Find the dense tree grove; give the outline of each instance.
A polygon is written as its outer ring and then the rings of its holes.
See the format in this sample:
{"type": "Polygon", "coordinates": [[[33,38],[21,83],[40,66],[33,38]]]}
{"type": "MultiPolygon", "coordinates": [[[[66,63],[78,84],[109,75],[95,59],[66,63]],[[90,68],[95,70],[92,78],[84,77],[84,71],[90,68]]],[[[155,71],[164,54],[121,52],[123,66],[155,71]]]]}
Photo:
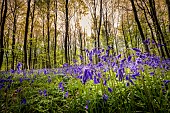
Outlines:
{"type": "Polygon", "coordinates": [[[170,0],[0,0],[0,113],[170,113],[170,0]]]}
{"type": "MultiPolygon", "coordinates": [[[[18,62],[22,62],[25,69],[42,68],[49,68],[60,67],[64,62],[71,64],[73,60],[81,56],[85,58],[79,62],[87,64],[87,57],[84,49],[99,48],[106,48],[109,46],[112,48],[109,54],[117,55],[122,53],[127,57],[130,53],[129,48],[141,48],[143,52],[153,53],[162,56],[162,58],[170,58],[170,40],[169,36],[170,30],[170,12],[170,4],[169,0],[119,0],[68,0],[64,1],[60,0],[1,0],[0,5],[1,12],[0,29],[0,66],[2,70],[16,69],[16,65],[18,62]]],[[[95,57],[95,63],[99,62],[99,58],[95,57]]]]}

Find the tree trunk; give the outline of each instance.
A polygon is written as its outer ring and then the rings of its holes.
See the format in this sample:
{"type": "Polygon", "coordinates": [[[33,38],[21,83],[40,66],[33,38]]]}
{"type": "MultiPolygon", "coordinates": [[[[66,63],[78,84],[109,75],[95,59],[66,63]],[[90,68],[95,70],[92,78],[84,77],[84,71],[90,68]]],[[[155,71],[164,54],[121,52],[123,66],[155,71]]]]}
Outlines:
{"type": "Polygon", "coordinates": [[[31,19],[32,17],[31,27],[30,40],[30,49],[29,53],[30,51],[29,56],[29,69],[31,69],[32,65],[31,67],[32,63],[32,45],[33,35],[34,21],[35,5],[35,0],[34,1],[34,2],[32,14],[31,19]]]}
{"type": "Polygon", "coordinates": [[[31,1],[32,0],[28,0],[27,3],[27,11],[26,20],[25,29],[24,42],[24,64],[25,62],[24,68],[27,69],[28,69],[27,58],[27,37],[28,33],[29,21],[30,5],[31,1]]]}
{"type": "Polygon", "coordinates": [[[1,16],[0,29],[0,69],[1,69],[3,61],[4,49],[4,42],[3,44],[4,38],[4,29],[6,20],[7,12],[7,0],[3,0],[2,5],[1,16]],[[5,8],[3,11],[4,3],[5,4],[5,8]]]}
{"type": "Polygon", "coordinates": [[[48,41],[47,54],[47,60],[48,58],[47,62],[48,60],[47,67],[50,68],[51,68],[50,55],[50,24],[49,26],[50,22],[49,24],[50,18],[50,0],[47,0],[47,33],[48,41]]]}
{"type": "MultiPolygon", "coordinates": [[[[163,43],[167,57],[170,58],[170,55],[168,49],[166,45],[165,38],[162,31],[159,23],[158,20],[155,7],[155,1],[153,0],[149,0],[149,4],[151,12],[151,15],[150,15],[153,21],[155,28],[157,32],[157,35],[158,33],[161,38],[160,40],[159,38],[160,48],[162,47],[161,41],[163,43]]],[[[165,57],[164,53],[163,55],[162,53],[162,57],[165,57]]]]}
{"type": "MultiPolygon", "coordinates": [[[[98,29],[98,33],[97,37],[98,41],[98,50],[100,47],[100,34],[102,21],[102,0],[100,0],[100,17],[98,29]]],[[[99,61],[99,58],[98,59],[99,61]]]]}
{"type": "Polygon", "coordinates": [[[132,7],[135,19],[136,22],[141,36],[141,38],[145,48],[145,51],[149,53],[149,49],[147,44],[145,42],[145,37],[143,32],[142,27],[139,20],[137,13],[136,6],[135,8],[134,0],[130,0],[132,7]]]}
{"type": "Polygon", "coordinates": [[[169,28],[168,29],[170,34],[170,0],[166,0],[166,2],[168,13],[169,24],[169,28]]]}
{"type": "Polygon", "coordinates": [[[15,65],[15,51],[14,53],[15,49],[15,43],[16,29],[17,20],[16,15],[16,11],[17,5],[16,0],[15,1],[15,5],[13,13],[13,29],[12,42],[12,60],[11,69],[15,70],[14,69],[15,65]]]}
{"type": "Polygon", "coordinates": [[[54,47],[54,66],[55,68],[57,64],[56,59],[56,53],[57,39],[57,12],[58,8],[57,7],[57,2],[59,1],[55,0],[54,7],[55,7],[55,11],[54,22],[55,32],[54,30],[55,33],[54,42],[55,40],[54,44],[55,42],[54,47]]]}
{"type": "Polygon", "coordinates": [[[67,45],[68,39],[68,32],[69,28],[67,27],[69,27],[68,22],[68,0],[66,0],[66,1],[65,7],[66,13],[65,17],[66,15],[65,22],[65,42],[64,40],[65,44],[64,42],[65,52],[65,62],[68,63],[68,57],[67,54],[68,56],[68,51],[66,50],[68,50],[67,46],[69,45],[67,45]]]}

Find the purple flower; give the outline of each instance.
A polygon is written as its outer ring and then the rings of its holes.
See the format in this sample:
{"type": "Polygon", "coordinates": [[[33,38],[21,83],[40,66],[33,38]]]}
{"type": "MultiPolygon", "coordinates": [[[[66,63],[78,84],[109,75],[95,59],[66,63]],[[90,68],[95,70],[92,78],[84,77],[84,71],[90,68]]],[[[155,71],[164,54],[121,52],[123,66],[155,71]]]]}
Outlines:
{"type": "Polygon", "coordinates": [[[120,53],[117,57],[117,59],[121,58],[121,54],[120,53]]]}
{"type": "Polygon", "coordinates": [[[108,90],[110,93],[113,92],[113,89],[108,87],[108,90]]]}
{"type": "Polygon", "coordinates": [[[88,109],[88,105],[86,105],[85,107],[86,111],[88,109]]]}
{"type": "Polygon", "coordinates": [[[137,78],[135,77],[140,75],[140,73],[138,72],[134,74],[132,74],[132,78],[135,79],[137,78]]]}
{"type": "Polygon", "coordinates": [[[15,72],[15,70],[11,69],[10,68],[10,73],[14,74],[15,72]]]}
{"type": "Polygon", "coordinates": [[[96,76],[94,76],[94,84],[96,84],[100,83],[100,82],[99,78],[96,78],[96,76]]]}
{"type": "Polygon", "coordinates": [[[133,50],[137,52],[142,52],[137,48],[132,48],[133,50]]]}
{"type": "Polygon", "coordinates": [[[43,92],[44,96],[47,96],[47,90],[44,90],[43,92]]]}
{"type": "Polygon", "coordinates": [[[60,90],[61,88],[63,92],[64,90],[63,83],[61,81],[58,86],[60,90]]]}
{"type": "Polygon", "coordinates": [[[132,57],[133,56],[129,56],[128,58],[128,62],[130,62],[132,57]]]}
{"type": "Polygon", "coordinates": [[[80,60],[83,60],[83,56],[81,54],[80,56],[80,60]]]}
{"type": "Polygon", "coordinates": [[[103,82],[103,85],[107,86],[105,85],[107,85],[107,81],[105,79],[103,82]]]}
{"type": "Polygon", "coordinates": [[[21,84],[23,80],[23,79],[21,77],[19,80],[21,84]]]}
{"type": "Polygon", "coordinates": [[[22,66],[22,63],[19,62],[17,65],[17,68],[19,71],[22,66]]]}
{"type": "Polygon", "coordinates": [[[92,79],[92,71],[91,73],[90,69],[85,69],[84,74],[84,76],[82,78],[82,83],[85,84],[86,83],[88,79],[92,79]]]}
{"type": "Polygon", "coordinates": [[[108,95],[104,94],[103,97],[104,102],[106,102],[108,99],[108,95]]]}
{"type": "Polygon", "coordinates": [[[65,97],[67,98],[68,96],[68,91],[67,91],[64,96],[65,97]]]}
{"type": "Polygon", "coordinates": [[[24,97],[21,101],[21,104],[26,104],[26,99],[24,97]]]}
{"type": "Polygon", "coordinates": [[[48,83],[52,82],[51,81],[51,77],[49,75],[48,77],[48,83]]]}
{"type": "Polygon", "coordinates": [[[45,75],[48,74],[47,70],[45,69],[44,68],[44,73],[45,75]]]}
{"type": "Polygon", "coordinates": [[[126,86],[129,86],[129,82],[128,83],[127,81],[126,86]]]}
{"type": "Polygon", "coordinates": [[[150,72],[150,74],[152,77],[155,73],[156,72],[150,72]]]}
{"type": "Polygon", "coordinates": [[[1,84],[0,87],[0,91],[4,86],[4,84],[1,84]]]}
{"type": "Polygon", "coordinates": [[[39,90],[39,94],[42,95],[43,93],[43,91],[41,90],[39,90]]]}
{"type": "Polygon", "coordinates": [[[166,86],[170,81],[170,80],[165,80],[163,81],[166,86]]]}

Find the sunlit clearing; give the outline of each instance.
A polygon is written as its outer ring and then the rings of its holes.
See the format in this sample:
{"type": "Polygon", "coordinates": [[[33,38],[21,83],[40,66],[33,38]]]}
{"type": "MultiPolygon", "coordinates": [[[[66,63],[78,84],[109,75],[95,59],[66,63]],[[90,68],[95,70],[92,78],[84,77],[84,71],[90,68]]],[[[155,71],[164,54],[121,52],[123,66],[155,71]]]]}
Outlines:
{"type": "Polygon", "coordinates": [[[82,17],[81,22],[80,20],[80,24],[83,30],[85,29],[88,36],[90,36],[91,32],[91,19],[90,21],[91,18],[89,14],[87,15],[82,17]]]}

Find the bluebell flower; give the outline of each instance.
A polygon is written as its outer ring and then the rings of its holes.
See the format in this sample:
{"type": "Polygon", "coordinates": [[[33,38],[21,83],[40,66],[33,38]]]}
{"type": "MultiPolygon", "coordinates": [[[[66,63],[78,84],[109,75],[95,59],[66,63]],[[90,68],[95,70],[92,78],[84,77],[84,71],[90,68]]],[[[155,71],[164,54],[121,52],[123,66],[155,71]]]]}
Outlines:
{"type": "Polygon", "coordinates": [[[64,96],[66,99],[68,96],[68,91],[67,91],[64,96]]]}
{"type": "Polygon", "coordinates": [[[150,72],[150,74],[152,77],[155,73],[156,72],[150,72]]]}
{"type": "Polygon", "coordinates": [[[0,91],[4,86],[4,84],[0,84],[0,91]]]}
{"type": "Polygon", "coordinates": [[[24,97],[21,101],[21,104],[26,104],[26,99],[24,97]]]}
{"type": "Polygon", "coordinates": [[[42,95],[43,93],[43,91],[41,90],[39,90],[39,94],[42,95]]]}
{"type": "Polygon", "coordinates": [[[127,81],[126,86],[129,86],[129,82],[128,83],[127,81]]]}
{"type": "Polygon", "coordinates": [[[86,83],[88,79],[92,79],[92,75],[93,73],[89,70],[91,69],[85,69],[84,74],[82,78],[82,83],[85,84],[86,83]]]}
{"type": "Polygon", "coordinates": [[[99,71],[97,74],[98,78],[101,78],[101,73],[99,71]]]}
{"type": "Polygon", "coordinates": [[[103,97],[104,102],[106,102],[108,99],[108,95],[104,94],[103,97]]]}
{"type": "Polygon", "coordinates": [[[63,83],[61,81],[58,86],[60,90],[61,89],[63,92],[64,90],[63,83]]]}
{"type": "Polygon", "coordinates": [[[44,69],[44,73],[45,75],[48,74],[47,69],[44,69]]]}
{"type": "Polygon", "coordinates": [[[98,78],[97,79],[95,75],[94,77],[94,84],[96,84],[100,83],[100,80],[98,78]]]}
{"type": "Polygon", "coordinates": [[[80,76],[78,76],[75,78],[82,79],[82,76],[78,75],[80,76]]]}
{"type": "Polygon", "coordinates": [[[170,80],[165,80],[163,81],[166,86],[169,82],[170,84],[170,80]]]}
{"type": "Polygon", "coordinates": [[[20,88],[16,90],[17,93],[21,92],[22,89],[20,88]]]}
{"type": "Polygon", "coordinates": [[[17,68],[19,71],[22,66],[22,63],[19,62],[17,65],[17,68]]]}
{"type": "Polygon", "coordinates": [[[128,62],[130,62],[132,57],[133,56],[128,56],[128,62]]]}
{"type": "Polygon", "coordinates": [[[126,78],[126,80],[129,80],[129,75],[127,75],[126,78]]]}
{"type": "Polygon", "coordinates": [[[64,63],[63,66],[64,67],[68,67],[70,65],[68,63],[64,63]]]}
{"type": "Polygon", "coordinates": [[[123,79],[123,75],[124,71],[123,73],[123,68],[120,68],[117,70],[116,77],[119,77],[119,81],[122,81],[123,79]]]}
{"type": "Polygon", "coordinates": [[[107,82],[104,78],[103,85],[107,86],[107,82]]]}
{"type": "Polygon", "coordinates": [[[47,90],[44,90],[43,92],[44,96],[47,96],[47,90]]]}
{"type": "Polygon", "coordinates": [[[13,74],[15,73],[15,70],[11,69],[10,68],[10,73],[13,74]]]}
{"type": "Polygon", "coordinates": [[[83,60],[83,56],[81,54],[80,56],[80,60],[83,60]]]}
{"type": "Polygon", "coordinates": [[[126,60],[126,58],[125,58],[121,60],[122,65],[126,60]]]}
{"type": "Polygon", "coordinates": [[[109,87],[108,86],[108,90],[111,94],[113,91],[113,89],[109,87]]]}
{"type": "Polygon", "coordinates": [[[21,84],[23,80],[23,79],[21,77],[19,80],[21,84]]]}
{"type": "Polygon", "coordinates": [[[141,52],[141,50],[137,48],[132,48],[133,50],[137,52],[141,52]]]}
{"type": "Polygon", "coordinates": [[[140,75],[140,73],[138,72],[134,74],[132,74],[132,78],[135,79],[137,78],[135,77],[140,75]]]}
{"type": "Polygon", "coordinates": [[[121,54],[120,53],[117,57],[117,59],[121,58],[121,54]]]}
{"type": "Polygon", "coordinates": [[[48,76],[48,83],[50,83],[52,81],[50,76],[48,76]]]}
{"type": "Polygon", "coordinates": [[[85,109],[88,110],[88,105],[87,106],[86,104],[85,109]]]}

